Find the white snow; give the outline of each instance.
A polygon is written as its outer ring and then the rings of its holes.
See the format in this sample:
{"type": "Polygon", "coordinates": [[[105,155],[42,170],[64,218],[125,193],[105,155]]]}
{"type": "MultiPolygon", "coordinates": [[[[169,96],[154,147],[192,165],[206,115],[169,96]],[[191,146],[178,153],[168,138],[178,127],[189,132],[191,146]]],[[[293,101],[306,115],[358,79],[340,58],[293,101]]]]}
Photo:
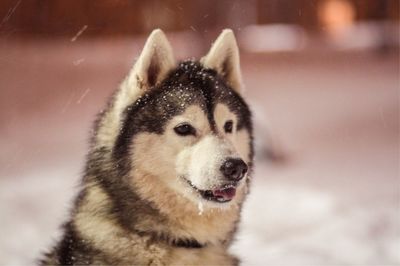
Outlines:
{"type": "Polygon", "coordinates": [[[201,215],[203,214],[204,208],[203,203],[204,202],[200,201],[198,203],[198,210],[199,210],[198,214],[201,215]]]}
{"type": "Polygon", "coordinates": [[[400,243],[400,234],[399,227],[400,221],[398,209],[387,206],[374,206],[350,205],[345,201],[327,191],[312,189],[300,185],[286,184],[278,184],[264,180],[257,176],[252,187],[250,196],[244,206],[239,233],[231,251],[239,256],[242,260],[244,265],[354,265],[355,261],[359,265],[392,265],[400,263],[400,253],[398,252],[400,243]]]}
{"type": "Polygon", "coordinates": [[[88,27],[88,25],[84,25],[76,34],[76,35],[72,37],[70,41],[73,42],[75,42],[78,38],[88,27]]]}

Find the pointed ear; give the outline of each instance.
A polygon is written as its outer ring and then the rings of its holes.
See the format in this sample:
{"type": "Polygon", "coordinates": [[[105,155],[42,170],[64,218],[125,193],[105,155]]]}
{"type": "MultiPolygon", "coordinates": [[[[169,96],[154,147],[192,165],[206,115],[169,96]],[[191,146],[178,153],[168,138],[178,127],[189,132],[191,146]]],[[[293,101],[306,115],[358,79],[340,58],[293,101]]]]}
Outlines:
{"type": "Polygon", "coordinates": [[[135,64],[120,86],[113,98],[108,111],[104,115],[99,123],[96,139],[101,145],[113,148],[116,140],[120,132],[123,114],[127,107],[135,101],[149,89],[160,83],[166,76],[170,70],[176,66],[171,47],[163,32],[158,28],[151,33],[146,42],[142,52],[135,64]]]}
{"type": "Polygon", "coordinates": [[[217,71],[220,75],[224,77],[230,86],[236,91],[240,93],[242,90],[242,80],[240,68],[240,63],[239,52],[235,37],[232,30],[228,29],[224,29],[217,39],[206,56],[201,59],[201,63],[202,63],[204,67],[213,69],[217,71]]]}
{"type": "Polygon", "coordinates": [[[175,65],[175,61],[171,47],[171,46],[162,30],[157,29],[152,32],[148,38],[142,51],[129,76],[130,84],[135,84],[141,89],[148,89],[160,83],[164,79],[166,75],[175,65]]]}
{"type": "Polygon", "coordinates": [[[118,91],[113,98],[113,103],[110,112],[110,119],[106,119],[108,123],[119,123],[114,121],[114,120],[118,121],[118,117],[120,117],[125,108],[136,101],[139,97],[145,93],[151,88],[158,84],[165,78],[169,71],[175,67],[175,61],[170,44],[162,30],[156,29],[149,36],[139,57],[127,76],[121,84],[118,91]]]}

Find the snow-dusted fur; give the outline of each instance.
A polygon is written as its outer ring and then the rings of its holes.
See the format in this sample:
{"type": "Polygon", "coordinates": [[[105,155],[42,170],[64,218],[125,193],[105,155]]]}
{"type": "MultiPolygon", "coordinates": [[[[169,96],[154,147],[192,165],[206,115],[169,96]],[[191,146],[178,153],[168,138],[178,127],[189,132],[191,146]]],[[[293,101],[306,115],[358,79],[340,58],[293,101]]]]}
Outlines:
{"type": "Polygon", "coordinates": [[[41,259],[41,264],[86,264],[183,265],[238,265],[238,260],[227,252],[233,237],[240,214],[241,205],[248,190],[253,158],[251,113],[241,95],[242,83],[240,72],[238,49],[232,30],[224,30],[213,45],[209,53],[199,61],[175,62],[170,44],[161,30],[155,30],[149,37],[138,60],[97,120],[80,192],[75,201],[70,218],[65,224],[62,239],[41,259]],[[243,163],[242,172],[237,181],[228,180],[223,166],[232,158],[243,163]],[[227,188],[236,192],[234,196],[215,197],[216,193],[227,188]]]}

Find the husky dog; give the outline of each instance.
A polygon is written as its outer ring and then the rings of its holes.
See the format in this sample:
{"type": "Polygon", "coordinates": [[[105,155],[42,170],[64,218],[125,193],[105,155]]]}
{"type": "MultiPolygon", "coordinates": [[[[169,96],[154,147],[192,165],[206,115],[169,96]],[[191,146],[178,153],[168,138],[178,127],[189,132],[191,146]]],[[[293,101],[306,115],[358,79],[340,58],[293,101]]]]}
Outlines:
{"type": "Polygon", "coordinates": [[[170,45],[162,31],[158,29],[151,33],[140,56],[127,77],[113,96],[105,110],[99,115],[92,138],[80,192],[75,201],[69,221],[65,224],[62,238],[41,260],[41,265],[58,264],[66,265],[93,264],[168,265],[236,265],[239,261],[227,252],[238,222],[242,203],[248,191],[253,157],[251,112],[241,96],[242,83],[239,62],[239,53],[232,30],[224,30],[212,46],[208,54],[199,61],[190,60],[176,63],[170,45]]]}

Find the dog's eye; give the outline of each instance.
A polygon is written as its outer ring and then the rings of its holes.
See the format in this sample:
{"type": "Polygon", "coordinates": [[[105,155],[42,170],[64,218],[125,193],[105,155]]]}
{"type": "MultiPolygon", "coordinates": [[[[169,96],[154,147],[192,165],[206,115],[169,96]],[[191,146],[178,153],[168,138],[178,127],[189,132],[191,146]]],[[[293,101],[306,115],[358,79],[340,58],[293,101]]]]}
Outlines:
{"type": "Polygon", "coordinates": [[[175,127],[174,130],[178,135],[184,136],[191,135],[195,135],[196,133],[196,131],[190,124],[184,123],[175,127]]]}
{"type": "Polygon", "coordinates": [[[233,127],[233,122],[234,121],[230,120],[226,122],[224,126],[224,129],[226,133],[232,133],[233,127]]]}

